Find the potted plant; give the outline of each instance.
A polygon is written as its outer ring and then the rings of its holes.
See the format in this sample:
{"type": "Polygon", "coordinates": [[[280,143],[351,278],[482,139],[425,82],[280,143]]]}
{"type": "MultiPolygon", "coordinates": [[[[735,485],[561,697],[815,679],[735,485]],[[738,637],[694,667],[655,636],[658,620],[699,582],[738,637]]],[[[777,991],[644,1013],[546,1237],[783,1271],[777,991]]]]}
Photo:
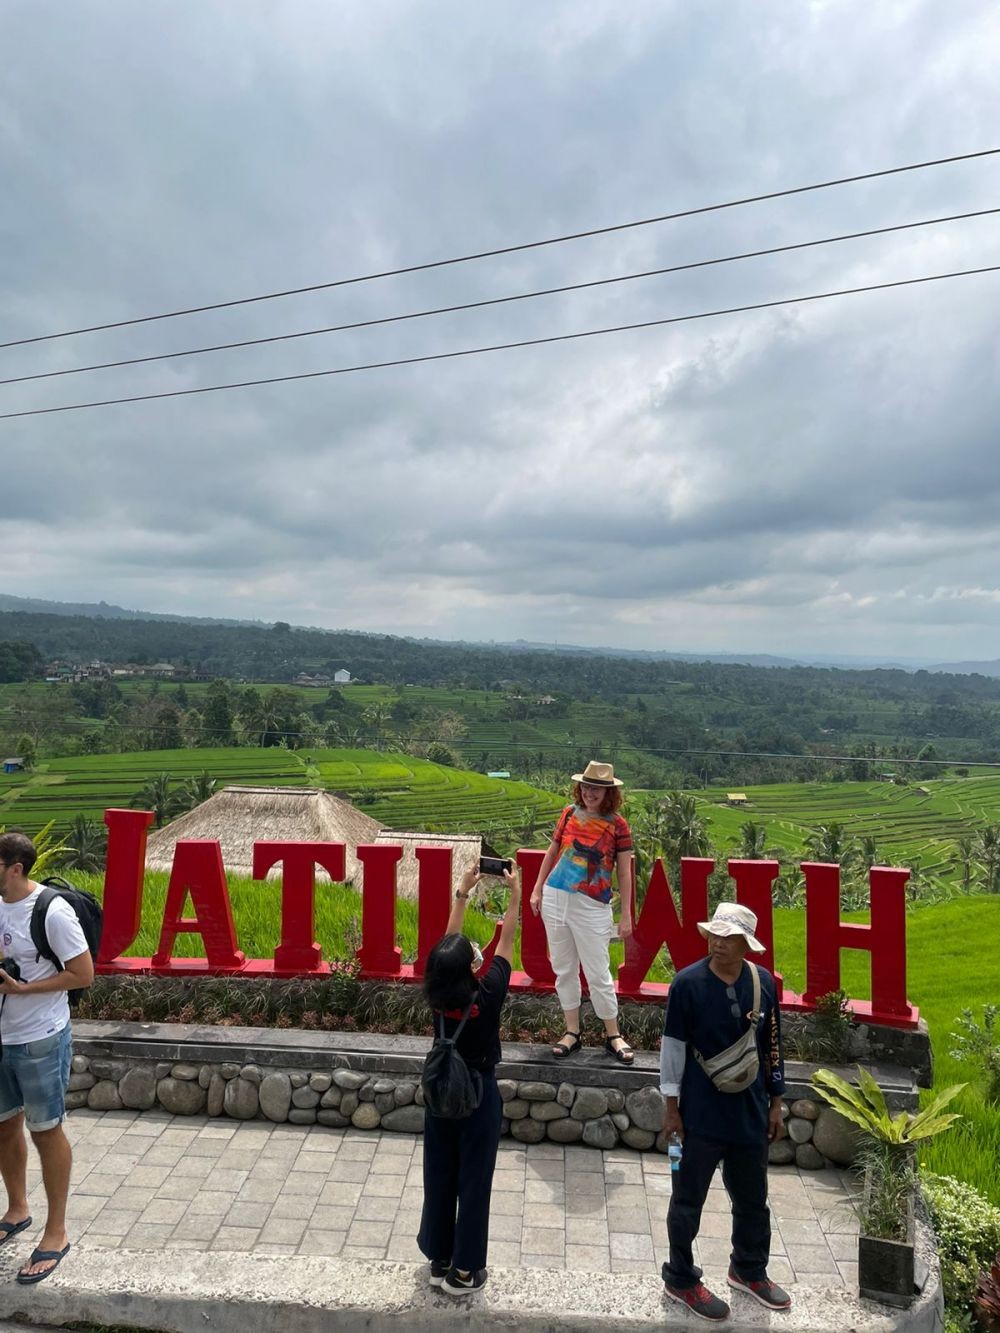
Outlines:
{"type": "Polygon", "coordinates": [[[903,1111],[891,1116],[881,1089],[870,1073],[859,1066],[857,1087],[828,1070],[816,1070],[811,1081],[817,1092],[832,1108],[861,1129],[863,1135],[857,1163],[864,1173],[858,1256],[860,1295],[896,1306],[907,1307],[914,1299],[914,1233],[913,1206],[916,1187],[915,1143],[944,1131],[959,1115],[943,1110],[964,1088],[964,1083],[943,1090],[917,1115],[903,1111]]]}

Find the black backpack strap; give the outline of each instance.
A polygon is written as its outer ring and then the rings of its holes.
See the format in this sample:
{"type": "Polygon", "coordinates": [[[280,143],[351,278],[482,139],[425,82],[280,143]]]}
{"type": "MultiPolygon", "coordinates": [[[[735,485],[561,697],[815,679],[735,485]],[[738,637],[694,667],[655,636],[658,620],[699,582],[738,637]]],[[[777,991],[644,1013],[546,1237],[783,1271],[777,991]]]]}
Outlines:
{"type": "Polygon", "coordinates": [[[454,1033],[452,1039],[453,1042],[457,1040],[465,1025],[469,1017],[477,996],[473,996],[470,1000],[454,1033]]]}
{"type": "Polygon", "coordinates": [[[52,902],[59,896],[56,889],[47,883],[41,890],[33,906],[30,927],[31,938],[35,948],[38,960],[44,958],[52,964],[58,972],[62,972],[65,966],[55,953],[48,939],[46,925],[47,915],[52,902]]]}
{"type": "MultiPolygon", "coordinates": [[[[463,1013],[462,1017],[453,1035],[449,1040],[453,1043],[456,1042],[470,1015],[472,1008],[475,1003],[477,996],[473,996],[463,1013]]],[[[445,1024],[445,1013],[436,1010],[435,1015],[435,1033],[437,1036],[437,1024],[440,1019],[440,1040],[446,1040],[444,1022],[445,1024]]]]}

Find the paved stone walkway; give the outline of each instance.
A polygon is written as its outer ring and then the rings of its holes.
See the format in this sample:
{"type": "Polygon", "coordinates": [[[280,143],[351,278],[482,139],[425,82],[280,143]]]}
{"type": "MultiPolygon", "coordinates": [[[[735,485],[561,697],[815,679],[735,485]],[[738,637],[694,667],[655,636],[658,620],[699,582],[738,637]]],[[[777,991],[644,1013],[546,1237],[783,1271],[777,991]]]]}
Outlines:
{"type": "MultiPolygon", "coordinates": [[[[186,1249],[421,1261],[415,1240],[422,1197],[420,1139],[409,1135],[167,1116],[157,1113],[77,1111],[66,1122],[76,1157],[70,1211],[70,1238],[83,1248],[186,1249]]],[[[490,1263],[497,1266],[657,1274],[666,1251],[665,1215],[670,1193],[669,1163],[664,1156],[623,1151],[606,1154],[576,1145],[522,1145],[506,1139],[501,1144],[493,1193],[490,1263]]],[[[856,1281],[856,1223],[849,1178],[838,1173],[771,1170],[770,1187],[774,1233],[770,1274],[783,1284],[850,1285],[856,1281]]],[[[724,1281],[729,1252],[730,1207],[718,1176],[709,1194],[697,1250],[709,1282],[724,1281]]],[[[44,1215],[44,1197],[33,1152],[30,1181],[32,1210],[39,1223],[44,1215]]]]}

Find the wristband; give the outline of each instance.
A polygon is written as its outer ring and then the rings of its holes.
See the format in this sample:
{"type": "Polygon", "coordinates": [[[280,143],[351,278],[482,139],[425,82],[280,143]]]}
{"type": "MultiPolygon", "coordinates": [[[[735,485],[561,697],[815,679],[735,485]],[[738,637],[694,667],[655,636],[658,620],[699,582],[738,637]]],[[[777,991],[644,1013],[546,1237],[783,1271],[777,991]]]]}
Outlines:
{"type": "Polygon", "coordinates": [[[469,893],[463,893],[460,891],[455,891],[455,900],[466,900],[470,897],[469,893]]]}

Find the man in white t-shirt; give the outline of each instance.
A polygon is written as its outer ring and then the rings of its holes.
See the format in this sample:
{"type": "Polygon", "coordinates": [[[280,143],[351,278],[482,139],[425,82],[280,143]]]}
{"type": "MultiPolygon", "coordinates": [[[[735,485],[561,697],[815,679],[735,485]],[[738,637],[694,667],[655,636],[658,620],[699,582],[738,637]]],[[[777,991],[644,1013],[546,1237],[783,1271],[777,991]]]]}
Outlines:
{"type": "Polygon", "coordinates": [[[8,1207],[0,1222],[0,1248],[30,1226],[26,1182],[27,1150],[25,1123],[39,1153],[48,1208],[46,1226],[30,1260],[17,1274],[17,1282],[30,1285],[47,1278],[70,1249],[65,1220],[72,1161],[71,1147],[62,1127],[72,1055],[68,991],[88,986],[94,978],[94,966],[81,925],[71,907],[57,898],[50,904],[44,924],[49,944],[64,966],[62,971],[38,954],[31,937],[32,912],[41,886],[28,878],[36,858],[35,846],[21,833],[0,834],[0,960],[16,963],[20,980],[0,966],[0,1171],[7,1189],[8,1207]]]}

